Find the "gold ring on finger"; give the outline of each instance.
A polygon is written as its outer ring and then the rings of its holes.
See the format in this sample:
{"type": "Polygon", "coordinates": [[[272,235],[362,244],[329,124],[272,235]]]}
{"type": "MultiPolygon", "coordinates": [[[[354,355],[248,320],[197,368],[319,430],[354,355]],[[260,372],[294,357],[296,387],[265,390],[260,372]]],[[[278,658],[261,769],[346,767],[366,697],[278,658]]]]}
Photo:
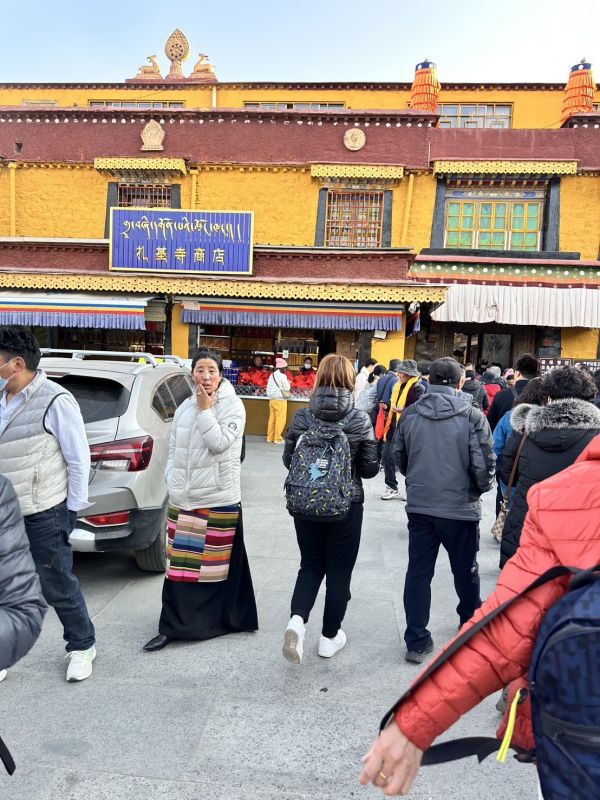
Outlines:
{"type": "Polygon", "coordinates": [[[383,781],[387,783],[388,779],[388,778],[383,771],[380,770],[378,774],[383,781]]]}

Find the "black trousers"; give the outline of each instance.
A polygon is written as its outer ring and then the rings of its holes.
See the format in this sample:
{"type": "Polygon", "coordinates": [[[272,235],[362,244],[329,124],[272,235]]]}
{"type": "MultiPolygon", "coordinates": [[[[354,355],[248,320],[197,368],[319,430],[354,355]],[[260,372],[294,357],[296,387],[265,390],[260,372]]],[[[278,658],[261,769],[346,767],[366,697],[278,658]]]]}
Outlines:
{"type": "Polygon", "coordinates": [[[448,519],[413,513],[408,513],[409,547],[409,560],[404,589],[404,605],[407,625],[404,638],[408,649],[419,651],[426,647],[431,637],[427,627],[430,617],[431,595],[431,585],[440,544],[448,551],[455,589],[459,599],[457,610],[461,624],[465,623],[481,604],[477,554],[479,547],[479,522],[473,521],[448,519]]]}
{"type": "Polygon", "coordinates": [[[301,616],[307,623],[324,577],[326,579],[326,591],[322,633],[326,638],[335,638],[340,628],[351,596],[350,591],[351,576],[359,550],[363,513],[363,503],[353,503],[346,518],[338,522],[322,522],[294,520],[301,557],[301,562],[291,602],[291,614],[301,616]]]}

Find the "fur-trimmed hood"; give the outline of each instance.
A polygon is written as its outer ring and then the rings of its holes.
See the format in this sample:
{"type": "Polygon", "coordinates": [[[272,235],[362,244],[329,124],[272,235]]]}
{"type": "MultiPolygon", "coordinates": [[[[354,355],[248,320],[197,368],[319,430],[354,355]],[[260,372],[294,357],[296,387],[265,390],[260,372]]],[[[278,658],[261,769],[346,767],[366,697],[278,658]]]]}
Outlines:
{"type": "Polygon", "coordinates": [[[530,435],[547,430],[575,429],[580,430],[600,430],[600,409],[589,402],[577,399],[570,398],[555,401],[543,406],[524,404],[519,405],[512,411],[511,422],[513,429],[522,434],[526,433],[530,435]]]}

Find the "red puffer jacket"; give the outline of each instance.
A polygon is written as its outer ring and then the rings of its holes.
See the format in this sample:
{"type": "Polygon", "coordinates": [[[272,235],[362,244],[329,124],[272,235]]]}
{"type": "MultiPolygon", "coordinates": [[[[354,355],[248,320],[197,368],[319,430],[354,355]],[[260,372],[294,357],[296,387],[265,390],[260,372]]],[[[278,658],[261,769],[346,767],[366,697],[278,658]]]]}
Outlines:
{"type": "MultiPolygon", "coordinates": [[[[541,587],[516,603],[477,634],[407,699],[396,712],[395,719],[404,734],[420,749],[426,750],[438,736],[485,697],[511,682],[526,676],[539,627],[544,614],[564,593],[568,580],[563,578],[541,587]]],[[[533,487],[528,493],[529,511],[524,526],[519,550],[507,563],[499,577],[497,588],[472,618],[472,624],[513,595],[521,591],[542,573],[557,565],[588,568],[600,563],[600,436],[597,436],[571,467],[533,487]]],[[[533,735],[527,715],[528,702],[519,706],[519,719],[515,739],[522,747],[533,748],[533,735]]]]}

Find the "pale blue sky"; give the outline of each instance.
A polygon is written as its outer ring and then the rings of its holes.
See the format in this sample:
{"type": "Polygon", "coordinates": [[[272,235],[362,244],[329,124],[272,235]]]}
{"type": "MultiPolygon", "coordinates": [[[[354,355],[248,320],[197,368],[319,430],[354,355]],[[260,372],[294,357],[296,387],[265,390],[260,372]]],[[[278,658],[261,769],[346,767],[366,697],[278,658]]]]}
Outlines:
{"type": "Polygon", "coordinates": [[[584,56],[593,62],[600,81],[600,0],[399,0],[241,0],[0,0],[2,43],[0,50],[0,82],[118,82],[133,76],[149,54],[157,53],[165,75],[167,62],[162,48],[173,28],[180,27],[189,39],[193,55],[183,67],[187,75],[200,52],[208,53],[221,81],[411,81],[415,64],[426,56],[437,62],[441,81],[517,81],[564,82],[570,66],[584,56]]]}

